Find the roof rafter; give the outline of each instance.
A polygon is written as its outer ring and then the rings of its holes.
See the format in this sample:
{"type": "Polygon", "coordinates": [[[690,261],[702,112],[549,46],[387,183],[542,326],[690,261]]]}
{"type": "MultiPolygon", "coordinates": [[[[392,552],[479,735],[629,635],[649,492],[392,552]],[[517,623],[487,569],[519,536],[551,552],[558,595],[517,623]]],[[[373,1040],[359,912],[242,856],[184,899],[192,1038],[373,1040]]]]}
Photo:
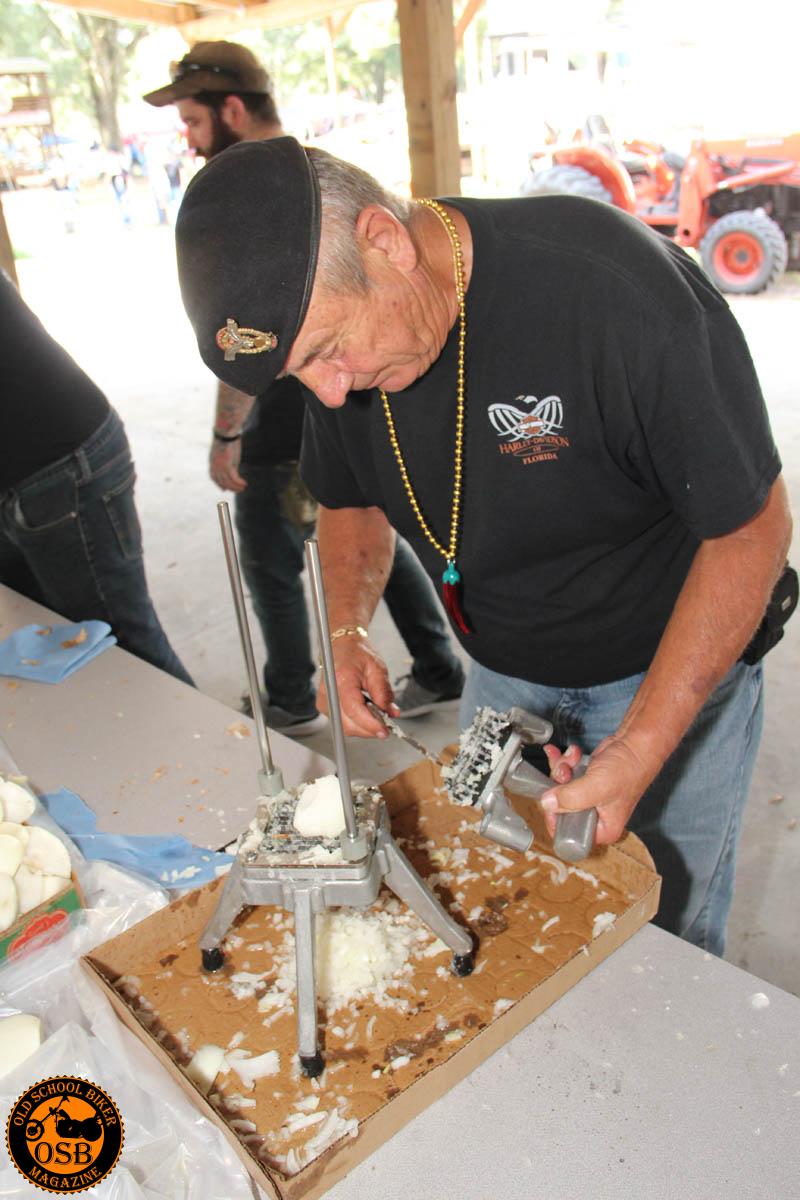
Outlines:
{"type": "Polygon", "coordinates": [[[261,0],[229,14],[219,12],[211,14],[205,13],[181,25],[181,31],[187,40],[196,41],[201,39],[223,37],[245,27],[277,28],[335,15],[352,9],[369,0],[265,0],[261,0]]]}
{"type": "Polygon", "coordinates": [[[466,0],[461,13],[456,22],[455,32],[456,46],[461,48],[465,32],[476,16],[479,10],[483,7],[485,0],[466,0]]]}
{"type": "Polygon", "coordinates": [[[275,28],[339,14],[352,9],[368,0],[196,0],[192,3],[172,0],[50,0],[60,6],[117,19],[180,28],[189,42],[206,37],[218,37],[248,26],[275,28]]]}
{"type": "Polygon", "coordinates": [[[193,5],[185,4],[162,3],[157,0],[54,0],[59,6],[110,18],[161,25],[176,26],[182,21],[192,19],[197,13],[193,5]]]}

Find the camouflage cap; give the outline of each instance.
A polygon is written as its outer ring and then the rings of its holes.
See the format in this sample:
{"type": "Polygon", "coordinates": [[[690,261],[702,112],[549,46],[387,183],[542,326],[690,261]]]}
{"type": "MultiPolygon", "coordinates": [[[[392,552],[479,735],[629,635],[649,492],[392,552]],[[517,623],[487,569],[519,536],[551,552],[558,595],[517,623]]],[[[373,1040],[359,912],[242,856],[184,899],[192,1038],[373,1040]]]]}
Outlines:
{"type": "Polygon", "coordinates": [[[223,41],[198,42],[182,59],[170,64],[171,83],[145,95],[144,100],[158,108],[205,92],[271,94],[270,77],[250,50],[239,44],[223,41]]]}

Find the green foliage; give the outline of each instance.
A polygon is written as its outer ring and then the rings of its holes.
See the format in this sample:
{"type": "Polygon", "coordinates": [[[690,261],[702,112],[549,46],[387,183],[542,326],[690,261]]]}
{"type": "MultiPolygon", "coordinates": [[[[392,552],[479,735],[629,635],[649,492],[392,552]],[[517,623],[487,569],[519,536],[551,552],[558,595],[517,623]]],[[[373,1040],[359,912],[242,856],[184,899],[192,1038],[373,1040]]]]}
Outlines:
{"type": "MultiPolygon", "coordinates": [[[[368,21],[363,20],[364,10],[355,10],[345,27],[335,39],[334,48],[338,87],[339,92],[353,91],[361,100],[382,103],[388,87],[401,84],[401,65],[398,27],[393,4],[369,7],[368,21]]],[[[325,95],[328,91],[325,51],[327,34],[322,21],[301,26],[261,31],[260,44],[252,46],[268,67],[281,102],[287,104],[308,95],[325,95]]]]}
{"type": "Polygon", "coordinates": [[[298,93],[326,94],[327,84],[322,28],[303,25],[261,31],[259,41],[250,43],[254,52],[268,69],[277,95],[282,103],[288,102],[298,93]]]}
{"type": "Polygon", "coordinates": [[[120,136],[116,110],[118,103],[125,95],[125,82],[136,45],[149,30],[146,26],[129,24],[45,4],[25,3],[20,0],[2,0],[0,7],[0,57],[34,57],[46,62],[50,71],[50,90],[57,119],[72,110],[83,112],[94,120],[101,140],[109,147],[119,147],[120,136]]]}

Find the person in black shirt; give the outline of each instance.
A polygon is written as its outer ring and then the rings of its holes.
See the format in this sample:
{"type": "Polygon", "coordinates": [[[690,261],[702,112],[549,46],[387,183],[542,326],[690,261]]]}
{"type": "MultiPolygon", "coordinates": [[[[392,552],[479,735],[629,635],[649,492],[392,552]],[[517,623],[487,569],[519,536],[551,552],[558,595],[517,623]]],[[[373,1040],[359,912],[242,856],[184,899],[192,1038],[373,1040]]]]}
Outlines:
{"type": "MultiPolygon", "coordinates": [[[[317,505],[299,475],[304,409],[302,390],[296,380],[280,380],[254,398],[219,382],[209,462],[210,476],[220,488],[235,492],[235,517],[242,569],[266,647],[263,711],[267,725],[291,736],[302,737],[316,733],[326,721],[316,709],[315,670],[303,585],[304,541],[314,533],[317,505]]],[[[208,159],[237,142],[278,137],[283,133],[268,75],[250,50],[235,43],[219,41],[198,43],[173,69],[173,82],[143,97],[154,106],[177,105],[191,150],[208,159]]],[[[411,673],[403,680],[398,698],[404,716],[413,717],[457,703],[464,685],[464,670],[452,647],[438,602],[411,549],[400,541],[384,596],[392,617],[412,657],[411,673]]],[[[358,627],[347,625],[347,637],[360,637],[358,627]]],[[[243,709],[250,712],[250,696],[243,696],[243,709]]]]}
{"type": "MultiPolygon", "coordinates": [[[[762,722],[761,667],[740,661],[785,561],[791,526],[785,488],[760,389],[743,337],[721,296],[686,253],[615,208],[575,197],[406,202],[357,169],[286,138],[255,146],[230,148],[218,165],[237,200],[229,206],[215,163],[192,182],[177,226],[180,284],[205,362],[233,387],[277,376],[296,376],[317,398],[307,409],[301,472],[321,504],[319,536],[332,622],[367,622],[391,560],[392,526],[412,542],[434,581],[442,580],[455,631],[474,661],[461,706],[465,722],[480,704],[522,706],[552,720],[560,746],[547,749],[554,785],[543,801],[552,833],[556,812],[597,807],[599,844],[615,842],[628,825],[644,838],[664,878],[659,924],[719,954],[733,885],[736,840],[762,722]],[[586,774],[572,778],[582,748],[592,754],[586,774]],[[216,246],[209,235],[225,214],[226,234],[216,246]],[[292,289],[275,291],[292,263],[292,289]]],[[[367,644],[350,642],[335,649],[346,732],[381,736],[360,695],[363,686],[383,708],[392,702],[387,673],[367,644]]]]}
{"type": "Polygon", "coordinates": [[[122,421],[101,391],[45,329],[21,298],[10,278],[0,271],[0,371],[4,398],[0,410],[0,444],[5,449],[0,461],[0,581],[75,622],[94,619],[107,621],[122,647],[188,684],[193,682],[170,645],[154,609],[144,571],[141,532],[134,499],[135,471],[122,421]]]}

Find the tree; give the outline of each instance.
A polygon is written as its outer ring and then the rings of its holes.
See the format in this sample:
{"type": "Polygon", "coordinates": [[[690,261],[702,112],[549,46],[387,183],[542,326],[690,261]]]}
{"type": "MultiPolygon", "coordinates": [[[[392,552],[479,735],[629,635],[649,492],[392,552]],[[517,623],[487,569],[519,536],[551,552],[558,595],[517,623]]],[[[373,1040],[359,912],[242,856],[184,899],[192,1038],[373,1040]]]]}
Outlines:
{"type": "Polygon", "coordinates": [[[336,46],[337,56],[343,63],[343,70],[349,82],[364,99],[383,104],[388,83],[400,85],[402,78],[398,20],[395,3],[384,3],[353,11],[336,46]]]}
{"type": "Polygon", "coordinates": [[[53,67],[53,91],[61,100],[70,99],[75,107],[91,116],[96,123],[102,144],[111,149],[120,149],[122,142],[117,111],[136,47],[151,28],[41,4],[20,3],[16,0],[4,0],[0,14],[0,55],[42,57],[53,67]]]}
{"type": "MultiPolygon", "coordinates": [[[[399,32],[394,3],[383,2],[355,9],[336,37],[335,48],[339,91],[353,90],[364,100],[383,104],[388,84],[399,86],[401,82],[399,32]]],[[[287,102],[298,96],[325,95],[327,91],[324,50],[326,34],[322,20],[303,25],[262,31],[259,42],[253,48],[265,62],[281,99],[287,102]]]]}

